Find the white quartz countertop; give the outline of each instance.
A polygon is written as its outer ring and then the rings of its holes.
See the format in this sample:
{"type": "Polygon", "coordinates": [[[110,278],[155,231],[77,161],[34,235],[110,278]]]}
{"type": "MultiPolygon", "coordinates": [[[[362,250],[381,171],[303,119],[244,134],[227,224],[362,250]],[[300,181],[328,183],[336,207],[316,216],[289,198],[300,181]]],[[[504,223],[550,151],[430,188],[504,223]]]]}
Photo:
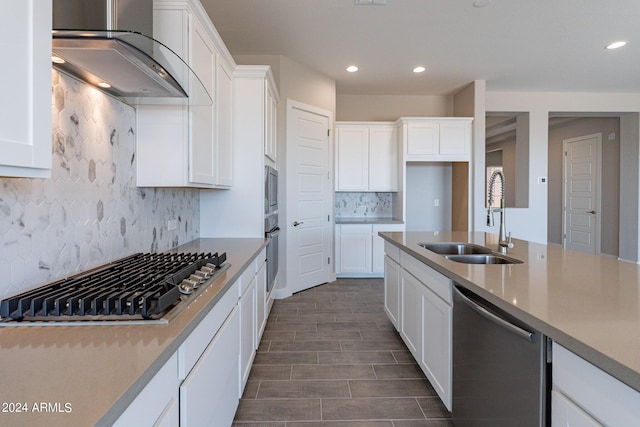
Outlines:
{"type": "Polygon", "coordinates": [[[0,327],[0,382],[0,401],[9,409],[9,404],[26,404],[27,412],[0,411],[0,426],[110,426],[164,364],[268,242],[262,238],[243,238],[239,239],[200,239],[176,248],[172,252],[226,252],[230,267],[167,325],[54,326],[0,327]],[[39,413],[32,411],[33,405],[42,402],[61,411],[39,413]]]}
{"type": "Polygon", "coordinates": [[[419,246],[420,242],[471,242],[497,250],[498,235],[485,233],[449,232],[388,232],[380,234],[384,239],[495,305],[513,315],[636,390],[640,391],[640,266],[634,263],[619,261],[611,257],[591,255],[575,251],[514,239],[514,248],[509,250],[508,256],[525,262],[521,264],[499,265],[477,265],[457,263],[419,246]]]}

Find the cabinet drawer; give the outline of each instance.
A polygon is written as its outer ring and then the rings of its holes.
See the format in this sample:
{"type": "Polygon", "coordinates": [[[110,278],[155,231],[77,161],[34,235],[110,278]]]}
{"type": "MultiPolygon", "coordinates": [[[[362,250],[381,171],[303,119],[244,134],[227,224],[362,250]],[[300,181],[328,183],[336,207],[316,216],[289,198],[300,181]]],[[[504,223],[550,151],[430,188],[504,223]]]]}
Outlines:
{"type": "Polygon", "coordinates": [[[384,251],[386,255],[397,263],[399,264],[400,262],[400,249],[387,241],[385,241],[384,246],[384,251]]]}
{"type": "Polygon", "coordinates": [[[340,234],[372,234],[372,225],[366,224],[352,224],[346,225],[342,224],[344,225],[340,225],[340,234]]]}
{"type": "Polygon", "coordinates": [[[401,266],[419,280],[433,292],[450,305],[453,305],[452,290],[452,285],[451,280],[405,252],[400,252],[400,262],[401,266]]]}
{"type": "Polygon", "coordinates": [[[184,379],[191,370],[207,346],[211,341],[222,324],[237,304],[238,300],[238,291],[239,283],[237,282],[230,287],[196,328],[178,349],[178,371],[179,379],[184,379]]]}

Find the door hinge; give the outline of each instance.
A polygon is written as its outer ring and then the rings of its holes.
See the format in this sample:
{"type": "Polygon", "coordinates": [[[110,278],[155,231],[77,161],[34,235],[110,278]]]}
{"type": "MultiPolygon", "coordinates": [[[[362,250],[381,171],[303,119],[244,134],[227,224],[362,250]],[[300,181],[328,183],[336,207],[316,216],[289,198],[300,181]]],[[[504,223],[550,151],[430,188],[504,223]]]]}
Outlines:
{"type": "Polygon", "coordinates": [[[330,266],[330,257],[328,257],[327,262],[330,266]]]}
{"type": "Polygon", "coordinates": [[[330,215],[327,215],[327,221],[330,222],[330,215]]]}
{"type": "Polygon", "coordinates": [[[327,136],[330,136],[330,129],[328,129],[327,132],[327,136]]]}

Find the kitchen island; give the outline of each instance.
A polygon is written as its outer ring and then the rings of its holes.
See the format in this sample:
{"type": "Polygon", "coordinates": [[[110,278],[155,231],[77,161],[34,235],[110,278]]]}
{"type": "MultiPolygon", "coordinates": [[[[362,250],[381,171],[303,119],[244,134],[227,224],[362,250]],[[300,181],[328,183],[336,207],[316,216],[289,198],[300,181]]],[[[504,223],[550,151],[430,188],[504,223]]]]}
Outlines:
{"type": "MultiPolygon", "coordinates": [[[[117,420],[145,387],[175,354],[184,342],[215,307],[220,300],[262,252],[267,242],[264,238],[229,239],[200,239],[175,248],[170,252],[226,252],[230,266],[179,314],[167,324],[137,325],[55,326],[24,326],[0,328],[0,358],[3,362],[0,374],[2,381],[0,396],[3,405],[0,411],[0,426],[110,426],[117,420]]],[[[168,370],[177,378],[178,365],[168,370]]],[[[239,296],[232,295],[236,302],[239,296]]]]}
{"type": "Polygon", "coordinates": [[[478,265],[455,262],[420,246],[423,242],[467,242],[485,246],[497,252],[499,236],[485,233],[451,232],[390,232],[380,234],[386,244],[399,250],[401,258],[431,269],[465,288],[549,337],[558,348],[563,347],[626,385],[634,396],[640,389],[640,266],[605,256],[597,256],[550,246],[514,239],[514,247],[509,250],[508,256],[524,262],[518,264],[496,265],[478,265]]]}

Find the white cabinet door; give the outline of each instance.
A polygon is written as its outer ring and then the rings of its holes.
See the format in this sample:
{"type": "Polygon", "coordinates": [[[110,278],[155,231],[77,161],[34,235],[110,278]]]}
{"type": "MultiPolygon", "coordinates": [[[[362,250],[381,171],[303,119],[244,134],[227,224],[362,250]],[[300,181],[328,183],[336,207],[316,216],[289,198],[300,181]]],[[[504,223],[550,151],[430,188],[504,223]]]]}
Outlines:
{"type": "Polygon", "coordinates": [[[114,427],[145,426],[165,426],[178,427],[178,387],[177,356],[175,353],[156,374],[114,424],[114,427]]]}
{"type": "Polygon", "coordinates": [[[422,291],[422,348],[419,363],[437,393],[447,408],[451,411],[452,403],[452,391],[451,387],[452,377],[452,307],[425,286],[422,291]]]}
{"type": "Polygon", "coordinates": [[[52,157],[52,146],[51,125],[52,121],[51,92],[51,43],[52,3],[33,0],[3,1],[0,10],[0,36],[3,41],[3,56],[10,58],[11,64],[3,68],[3,95],[0,102],[0,176],[46,178],[50,176],[52,157]]]}
{"type": "Polygon", "coordinates": [[[277,160],[277,102],[270,84],[265,84],[265,106],[266,110],[265,115],[265,155],[275,163],[277,160]]]}
{"type": "Polygon", "coordinates": [[[368,191],[393,192],[398,191],[398,157],[397,126],[372,126],[369,130],[369,146],[368,151],[369,155],[368,170],[368,191]]]}
{"type": "Polygon", "coordinates": [[[213,102],[209,105],[196,102],[191,105],[138,105],[137,110],[137,186],[164,187],[228,188],[233,184],[232,158],[233,64],[227,51],[206,13],[199,2],[194,0],[154,0],[154,37],[170,48],[184,59],[194,71],[211,97],[213,102]]]}
{"type": "Polygon", "coordinates": [[[257,349],[267,321],[266,302],[266,268],[265,257],[263,254],[259,260],[259,267],[256,276],[256,312],[257,330],[256,328],[257,335],[255,341],[256,350],[257,349]]]}
{"type": "Polygon", "coordinates": [[[439,154],[444,155],[469,155],[470,153],[471,130],[470,121],[446,121],[440,123],[440,141],[439,154]]]}
{"type": "Polygon", "coordinates": [[[369,146],[368,139],[369,131],[367,127],[348,126],[348,127],[337,127],[336,150],[336,189],[339,191],[368,191],[368,168],[369,146]]]}
{"type": "Polygon", "coordinates": [[[471,152],[471,130],[472,118],[459,117],[421,118],[403,118],[399,121],[402,125],[403,142],[405,153],[405,161],[469,161],[471,152]]]}
{"type": "MultiPolygon", "coordinates": [[[[215,130],[214,113],[214,105],[209,106],[191,106],[191,122],[189,140],[189,181],[193,183],[208,184],[215,184],[215,169],[214,134],[215,130]]],[[[190,44],[189,55],[189,62],[191,67],[202,82],[209,94],[215,94],[216,83],[217,53],[213,44],[205,30],[198,20],[191,16],[189,40],[190,44]]]]}
{"type": "Polygon", "coordinates": [[[384,260],[384,280],[385,298],[384,303],[385,311],[394,326],[398,329],[400,328],[399,318],[400,308],[400,266],[391,258],[385,255],[384,260]]]}
{"type": "Polygon", "coordinates": [[[438,122],[426,122],[422,123],[409,123],[407,129],[407,149],[406,151],[408,155],[435,155],[439,154],[439,126],[438,122]]]}
{"type": "Polygon", "coordinates": [[[214,165],[215,171],[215,185],[219,187],[231,187],[233,183],[233,133],[232,135],[233,121],[232,113],[233,109],[233,66],[225,63],[220,55],[218,55],[216,77],[216,91],[215,95],[216,121],[215,125],[216,129],[214,165]]]}
{"type": "Polygon", "coordinates": [[[238,377],[239,363],[240,337],[238,309],[235,307],[180,387],[180,427],[197,426],[227,427],[232,424],[239,401],[239,384],[238,377]]]}
{"type": "Polygon", "coordinates": [[[561,393],[552,389],[551,396],[551,407],[552,412],[551,427],[602,427],[602,425],[585,412],[578,406],[561,393]]]}
{"type": "Polygon", "coordinates": [[[384,273],[384,255],[385,251],[384,246],[384,239],[377,233],[387,231],[404,231],[406,225],[402,224],[377,224],[372,226],[372,273],[384,273]]]}
{"type": "Polygon", "coordinates": [[[240,322],[240,378],[239,397],[241,397],[243,391],[251,369],[256,349],[256,279],[253,277],[249,286],[240,298],[238,303],[240,322]]]}
{"type": "Polygon", "coordinates": [[[422,323],[421,319],[422,311],[422,305],[421,300],[424,286],[414,277],[403,269],[400,270],[401,281],[401,305],[402,309],[400,313],[400,334],[412,354],[417,361],[421,359],[420,350],[421,352],[422,323]]]}
{"type": "Polygon", "coordinates": [[[370,273],[372,270],[372,241],[371,230],[367,233],[344,233],[344,225],[338,243],[338,249],[336,254],[337,258],[337,272],[344,273],[370,273]]]}

